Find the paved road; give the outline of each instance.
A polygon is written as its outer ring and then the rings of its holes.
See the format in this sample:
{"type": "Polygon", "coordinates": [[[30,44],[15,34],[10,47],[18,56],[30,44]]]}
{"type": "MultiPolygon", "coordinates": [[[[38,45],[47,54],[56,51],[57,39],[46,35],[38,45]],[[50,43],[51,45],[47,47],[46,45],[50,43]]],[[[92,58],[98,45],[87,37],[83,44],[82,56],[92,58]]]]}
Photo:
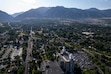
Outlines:
{"type": "MultiPolygon", "coordinates": [[[[31,55],[29,54],[32,54],[32,48],[33,44],[31,39],[33,38],[31,37],[29,37],[27,50],[27,54],[25,62],[25,74],[29,74],[28,71],[28,63],[31,59],[31,55]]],[[[31,33],[30,34],[32,37],[31,33]]]]}
{"type": "Polygon", "coordinates": [[[13,30],[13,28],[10,24],[10,22],[8,22],[8,27],[9,25],[12,30],[13,30]]]}

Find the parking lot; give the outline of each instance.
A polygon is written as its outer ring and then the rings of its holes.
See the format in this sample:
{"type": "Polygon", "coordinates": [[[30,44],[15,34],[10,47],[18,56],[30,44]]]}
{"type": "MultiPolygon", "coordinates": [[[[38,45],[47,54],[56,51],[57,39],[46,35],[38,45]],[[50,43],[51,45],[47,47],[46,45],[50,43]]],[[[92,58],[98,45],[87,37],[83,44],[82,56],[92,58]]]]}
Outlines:
{"type": "Polygon", "coordinates": [[[41,68],[40,69],[42,70],[42,74],[64,74],[64,73],[60,67],[59,63],[57,61],[52,62],[52,61],[48,61],[48,63],[47,63],[47,61],[44,61],[41,63],[41,68]],[[49,67],[47,67],[47,64],[49,65],[49,67]],[[49,64],[48,63],[49,63],[49,64]]]}
{"type": "Polygon", "coordinates": [[[86,52],[82,51],[76,51],[78,52],[73,54],[74,56],[74,62],[78,65],[79,65],[81,69],[85,69],[89,70],[94,68],[93,65],[94,64],[90,61],[86,55],[83,54],[86,52]]]}

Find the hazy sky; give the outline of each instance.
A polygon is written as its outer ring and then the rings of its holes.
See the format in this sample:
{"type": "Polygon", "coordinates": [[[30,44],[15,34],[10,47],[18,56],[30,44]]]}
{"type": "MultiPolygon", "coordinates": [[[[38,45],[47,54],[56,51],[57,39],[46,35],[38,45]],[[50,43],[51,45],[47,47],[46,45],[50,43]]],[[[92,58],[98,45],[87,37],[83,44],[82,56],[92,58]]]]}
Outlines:
{"type": "Polygon", "coordinates": [[[58,6],[62,6],[70,8],[74,7],[72,8],[79,8],[84,9],[93,8],[91,7],[95,8],[93,7],[100,9],[109,9],[110,8],[111,10],[111,0],[0,0],[0,10],[4,11],[10,14],[17,12],[26,11],[32,8],[36,8],[44,6],[47,7],[58,6]]]}

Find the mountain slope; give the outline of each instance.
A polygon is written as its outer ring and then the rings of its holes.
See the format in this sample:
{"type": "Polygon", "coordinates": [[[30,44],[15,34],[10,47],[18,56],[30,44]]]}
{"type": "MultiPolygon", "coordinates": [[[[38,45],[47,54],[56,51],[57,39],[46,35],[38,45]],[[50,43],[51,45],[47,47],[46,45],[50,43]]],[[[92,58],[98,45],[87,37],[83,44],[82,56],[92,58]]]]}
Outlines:
{"type": "Polygon", "coordinates": [[[2,11],[0,11],[0,21],[9,21],[13,19],[14,18],[10,15],[2,11]]]}
{"type": "Polygon", "coordinates": [[[30,19],[43,18],[44,13],[49,9],[51,8],[46,7],[48,8],[44,7],[41,7],[37,9],[32,9],[23,13],[24,14],[18,15],[19,16],[15,17],[15,20],[19,20],[30,19]]]}
{"type": "Polygon", "coordinates": [[[17,17],[19,15],[23,14],[25,12],[20,12],[12,14],[13,17],[17,17]]]}
{"type": "Polygon", "coordinates": [[[101,10],[94,8],[89,9],[85,10],[74,8],[67,8],[60,6],[56,6],[58,7],[41,7],[36,9],[32,9],[28,11],[27,11],[20,15],[15,18],[17,20],[32,19],[48,18],[61,18],[65,19],[63,18],[68,19],[78,19],[83,18],[81,19],[88,18],[98,18],[107,17],[111,17],[111,10],[110,9],[108,10],[101,10]]]}

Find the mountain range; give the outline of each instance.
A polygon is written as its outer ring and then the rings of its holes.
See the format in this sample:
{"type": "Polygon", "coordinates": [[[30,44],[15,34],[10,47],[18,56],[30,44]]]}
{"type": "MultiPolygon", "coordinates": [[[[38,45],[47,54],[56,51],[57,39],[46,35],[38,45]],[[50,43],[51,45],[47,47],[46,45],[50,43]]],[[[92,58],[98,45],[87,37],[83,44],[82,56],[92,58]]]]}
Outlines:
{"type": "Polygon", "coordinates": [[[62,6],[59,6],[55,7],[42,7],[35,9],[31,9],[25,12],[19,13],[15,14],[17,15],[12,15],[15,17],[13,17],[12,16],[4,12],[0,11],[0,21],[4,20],[2,21],[8,20],[12,20],[12,17],[13,18],[13,20],[20,20],[33,19],[39,19],[46,18],[57,19],[55,18],[60,19],[79,19],[83,18],[81,19],[88,18],[100,18],[107,17],[111,17],[111,9],[104,10],[100,10],[95,8],[85,9],[85,10],[74,8],[66,8],[62,6]]]}
{"type": "Polygon", "coordinates": [[[21,14],[25,12],[18,12],[13,14],[12,13],[12,17],[16,17],[21,14]]]}

